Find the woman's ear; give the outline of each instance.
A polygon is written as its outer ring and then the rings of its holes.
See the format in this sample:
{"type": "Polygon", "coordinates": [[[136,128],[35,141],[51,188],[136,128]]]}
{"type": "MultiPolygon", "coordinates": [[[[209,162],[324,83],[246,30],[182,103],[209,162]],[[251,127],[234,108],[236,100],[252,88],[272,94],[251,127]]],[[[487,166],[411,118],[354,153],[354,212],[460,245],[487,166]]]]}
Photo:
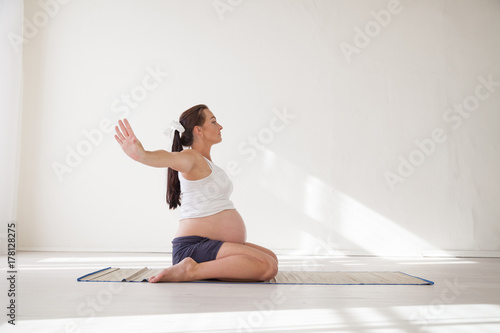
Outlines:
{"type": "Polygon", "coordinates": [[[202,134],[202,130],[200,126],[195,126],[193,130],[195,134],[196,135],[198,136],[202,136],[203,132],[202,134]]]}

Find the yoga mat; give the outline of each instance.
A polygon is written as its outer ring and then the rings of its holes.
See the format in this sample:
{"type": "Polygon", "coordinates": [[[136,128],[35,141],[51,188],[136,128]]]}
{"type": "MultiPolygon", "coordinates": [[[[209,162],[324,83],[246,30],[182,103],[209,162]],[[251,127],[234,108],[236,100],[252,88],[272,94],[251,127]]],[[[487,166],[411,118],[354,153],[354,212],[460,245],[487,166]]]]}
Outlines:
{"type": "MultiPolygon", "coordinates": [[[[264,282],[225,282],[214,280],[210,280],[192,281],[199,283],[246,283],[269,284],[293,284],[316,285],[430,285],[435,284],[431,281],[400,272],[357,272],[353,271],[321,272],[295,271],[280,271],[275,278],[264,282]]],[[[77,279],[80,282],[148,282],[148,278],[158,273],[163,269],[149,269],[146,267],[141,269],[133,268],[126,269],[109,267],[98,271],[87,274],[77,279]]]]}

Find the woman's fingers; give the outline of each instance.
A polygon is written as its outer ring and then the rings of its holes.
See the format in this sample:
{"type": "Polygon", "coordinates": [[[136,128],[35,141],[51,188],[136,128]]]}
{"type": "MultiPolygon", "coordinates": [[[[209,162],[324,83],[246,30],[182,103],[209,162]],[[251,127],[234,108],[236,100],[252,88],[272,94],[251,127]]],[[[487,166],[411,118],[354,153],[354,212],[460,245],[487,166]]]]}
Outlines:
{"type": "Polygon", "coordinates": [[[115,129],[117,134],[116,136],[122,141],[126,140],[125,139],[123,135],[118,127],[119,126],[115,126],[115,129]]]}
{"type": "Polygon", "coordinates": [[[135,135],[127,119],[125,117],[124,121],[125,127],[129,135],[134,136],[135,136],[135,135]]]}
{"type": "Polygon", "coordinates": [[[119,120],[119,125],[124,136],[127,137],[129,136],[129,134],[123,122],[121,121],[123,120],[119,120]]]}
{"type": "Polygon", "coordinates": [[[115,126],[115,129],[116,133],[115,138],[120,145],[123,145],[124,143],[127,139],[134,144],[136,140],[134,133],[127,119],[124,119],[124,121],[120,120],[118,122],[119,126],[115,126]]]}

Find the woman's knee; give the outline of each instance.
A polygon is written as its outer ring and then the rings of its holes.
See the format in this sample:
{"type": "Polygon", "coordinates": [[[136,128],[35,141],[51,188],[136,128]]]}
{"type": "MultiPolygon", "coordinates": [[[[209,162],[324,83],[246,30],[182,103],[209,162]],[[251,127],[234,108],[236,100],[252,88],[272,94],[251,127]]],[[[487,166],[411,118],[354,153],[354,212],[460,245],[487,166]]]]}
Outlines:
{"type": "Polygon", "coordinates": [[[278,265],[277,261],[272,258],[267,259],[269,260],[265,260],[262,270],[261,280],[264,281],[270,280],[276,276],[278,271],[278,265]]]}
{"type": "Polygon", "coordinates": [[[267,252],[266,253],[273,258],[276,263],[277,265],[278,263],[278,259],[276,254],[272,251],[271,250],[267,250],[267,252]]]}
{"type": "Polygon", "coordinates": [[[270,251],[271,253],[271,255],[276,262],[276,264],[278,264],[278,260],[277,256],[274,252],[270,251]]]}
{"type": "Polygon", "coordinates": [[[265,253],[270,256],[278,263],[278,259],[275,253],[272,251],[264,247],[252,243],[248,243],[248,242],[243,245],[245,245],[254,248],[260,251],[265,253]]]}

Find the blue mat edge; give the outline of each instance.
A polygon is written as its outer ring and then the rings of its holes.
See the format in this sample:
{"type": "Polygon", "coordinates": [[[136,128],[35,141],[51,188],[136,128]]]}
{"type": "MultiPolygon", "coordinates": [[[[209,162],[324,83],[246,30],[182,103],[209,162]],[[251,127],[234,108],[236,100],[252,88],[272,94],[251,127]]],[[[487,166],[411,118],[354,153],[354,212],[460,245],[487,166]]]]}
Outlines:
{"type": "Polygon", "coordinates": [[[434,282],[430,280],[425,279],[417,276],[412,275],[399,271],[398,272],[412,277],[417,278],[424,281],[428,282],[429,283],[425,285],[434,285],[434,282]]]}
{"type": "MultiPolygon", "coordinates": [[[[248,284],[270,284],[277,285],[275,284],[284,285],[434,285],[434,282],[417,276],[412,275],[399,271],[394,271],[403,274],[428,282],[425,284],[393,284],[389,283],[385,284],[372,284],[364,283],[342,284],[338,284],[316,283],[282,283],[260,282],[236,282],[214,281],[206,280],[200,281],[178,282],[174,283],[206,283],[229,284],[239,283],[248,284]]],[[[108,267],[103,269],[98,270],[77,278],[77,282],[116,282],[120,283],[125,282],[140,283],[145,282],[149,282],[146,278],[141,281],[105,281],[101,280],[97,281],[85,281],[81,280],[86,277],[106,270],[113,267],[108,267]]]]}

